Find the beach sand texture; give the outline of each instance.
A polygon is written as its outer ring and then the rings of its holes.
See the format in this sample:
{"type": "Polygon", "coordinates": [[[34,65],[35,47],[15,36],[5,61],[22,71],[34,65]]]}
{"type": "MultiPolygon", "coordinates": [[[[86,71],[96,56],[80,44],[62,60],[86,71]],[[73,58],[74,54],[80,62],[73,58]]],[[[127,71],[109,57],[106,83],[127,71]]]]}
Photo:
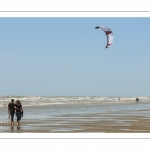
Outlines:
{"type": "Polygon", "coordinates": [[[104,104],[73,104],[65,105],[67,104],[59,105],[35,106],[24,106],[24,115],[21,121],[21,125],[19,126],[16,125],[16,117],[14,118],[15,122],[14,126],[10,126],[10,121],[7,117],[7,107],[1,107],[0,110],[1,114],[0,115],[0,132],[3,133],[75,133],[73,132],[80,133],[86,132],[91,133],[150,133],[150,103],[123,103],[119,104],[111,103],[104,104]]]}

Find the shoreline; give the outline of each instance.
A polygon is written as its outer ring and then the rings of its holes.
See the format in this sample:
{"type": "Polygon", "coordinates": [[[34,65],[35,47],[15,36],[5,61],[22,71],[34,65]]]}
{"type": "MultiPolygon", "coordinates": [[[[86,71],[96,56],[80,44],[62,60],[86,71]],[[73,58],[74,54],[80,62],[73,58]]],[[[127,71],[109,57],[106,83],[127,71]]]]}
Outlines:
{"type": "MultiPolygon", "coordinates": [[[[21,121],[21,125],[19,126],[16,125],[16,118],[14,118],[15,122],[14,121],[15,125],[13,126],[10,125],[10,119],[9,122],[6,118],[6,108],[0,108],[0,112],[2,112],[1,120],[2,119],[0,123],[0,133],[150,133],[150,109],[140,110],[121,110],[115,111],[110,109],[109,111],[102,112],[98,112],[97,108],[98,109],[104,108],[104,106],[90,105],[66,105],[44,106],[24,107],[25,113],[21,121]]],[[[110,105],[106,104],[106,106],[111,108],[116,105],[110,105]]],[[[119,105],[119,107],[123,106],[123,105],[119,105]]],[[[136,105],[131,105],[132,107],[136,105]]],[[[129,105],[125,105],[127,107],[129,105]]],[[[135,106],[141,106],[140,105],[135,106]]]]}

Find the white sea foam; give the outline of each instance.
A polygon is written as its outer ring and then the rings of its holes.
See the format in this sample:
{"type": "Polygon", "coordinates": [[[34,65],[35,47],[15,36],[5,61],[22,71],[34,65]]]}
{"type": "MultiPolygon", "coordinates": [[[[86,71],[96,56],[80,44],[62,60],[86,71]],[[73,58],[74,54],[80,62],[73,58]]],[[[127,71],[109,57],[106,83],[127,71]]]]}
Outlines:
{"type": "MultiPolygon", "coordinates": [[[[58,104],[56,105],[69,104],[88,104],[105,103],[135,103],[136,101],[136,97],[107,97],[89,96],[78,96],[80,97],[74,96],[56,96],[52,97],[44,96],[10,96],[1,96],[0,99],[0,107],[6,107],[10,101],[12,99],[16,100],[20,100],[23,105],[26,106],[36,106],[47,105],[51,105],[58,104]]],[[[139,98],[139,102],[150,102],[150,98],[148,97],[137,97],[139,98]]]]}

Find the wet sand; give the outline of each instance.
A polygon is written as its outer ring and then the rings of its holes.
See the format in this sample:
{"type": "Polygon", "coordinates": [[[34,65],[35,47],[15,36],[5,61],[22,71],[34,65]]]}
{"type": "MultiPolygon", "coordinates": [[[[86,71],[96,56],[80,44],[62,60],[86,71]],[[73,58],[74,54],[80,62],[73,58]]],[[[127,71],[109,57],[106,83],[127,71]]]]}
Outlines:
{"type": "MultiPolygon", "coordinates": [[[[17,126],[15,121],[14,127],[10,125],[10,121],[4,120],[5,115],[4,115],[6,112],[6,108],[0,108],[0,112],[2,112],[2,117],[0,124],[0,132],[3,133],[76,133],[82,133],[86,132],[91,133],[150,133],[150,110],[146,110],[136,111],[137,110],[129,111],[109,111],[101,113],[93,112],[88,113],[88,111],[85,112],[87,113],[82,113],[82,111],[72,111],[70,110],[75,110],[80,107],[78,106],[79,105],[74,106],[70,105],[71,106],[67,106],[63,105],[65,106],[44,106],[38,107],[40,106],[32,107],[24,107],[25,113],[25,114],[21,121],[21,125],[17,126]],[[48,114],[49,110],[53,110],[50,113],[49,112],[48,114]]],[[[89,104],[86,108],[91,107],[89,104]]],[[[85,107],[86,106],[81,106],[81,107],[85,107]]],[[[16,122],[16,117],[15,120],[16,122]]]]}

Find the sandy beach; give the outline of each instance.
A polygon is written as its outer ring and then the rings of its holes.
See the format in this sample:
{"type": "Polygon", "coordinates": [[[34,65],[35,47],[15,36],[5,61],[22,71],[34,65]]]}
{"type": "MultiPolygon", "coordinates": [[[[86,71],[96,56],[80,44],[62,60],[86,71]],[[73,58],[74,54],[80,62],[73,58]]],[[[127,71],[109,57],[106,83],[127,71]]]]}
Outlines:
{"type": "Polygon", "coordinates": [[[130,106],[139,108],[141,106],[146,104],[108,104],[94,105],[89,104],[85,105],[75,104],[77,105],[60,105],[38,106],[28,106],[24,107],[24,115],[21,121],[21,125],[19,126],[16,125],[16,117],[14,118],[15,122],[14,126],[10,126],[10,121],[7,117],[7,113],[6,108],[0,108],[1,115],[0,130],[1,133],[76,133],[80,133],[84,132],[93,133],[150,133],[150,109],[140,110],[133,109],[125,110],[130,106]],[[112,110],[110,109],[106,111],[101,111],[103,107],[107,107],[113,108],[118,106],[119,110],[112,110]],[[125,109],[119,109],[122,107],[125,109]]]}

